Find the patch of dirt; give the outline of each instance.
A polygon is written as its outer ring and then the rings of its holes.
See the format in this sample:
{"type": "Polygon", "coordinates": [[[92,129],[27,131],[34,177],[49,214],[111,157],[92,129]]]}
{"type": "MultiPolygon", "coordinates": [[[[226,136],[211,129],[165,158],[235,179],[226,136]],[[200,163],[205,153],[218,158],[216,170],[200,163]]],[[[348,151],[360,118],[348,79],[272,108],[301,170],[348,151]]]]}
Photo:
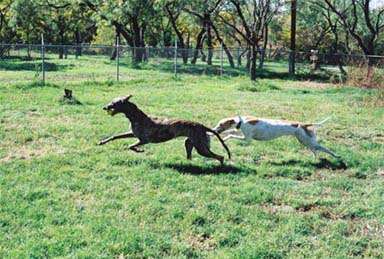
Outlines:
{"type": "MultiPolygon", "coordinates": [[[[39,133],[50,132],[49,129],[52,125],[58,126],[62,125],[67,127],[68,126],[75,123],[76,117],[65,116],[47,117],[41,112],[36,110],[32,110],[25,113],[23,117],[14,122],[9,119],[6,119],[3,126],[5,131],[15,135],[25,135],[27,131],[29,136],[37,135],[34,133],[41,132],[39,133]]],[[[7,161],[15,159],[31,159],[37,157],[41,157],[54,154],[55,155],[63,154],[65,151],[56,138],[51,136],[47,137],[43,137],[29,140],[22,143],[12,143],[12,140],[8,142],[13,144],[4,145],[4,155],[0,159],[0,161],[7,161]]]]}
{"type": "Polygon", "coordinates": [[[312,210],[316,210],[321,207],[315,203],[311,203],[313,204],[306,204],[299,206],[295,208],[297,210],[295,211],[302,212],[307,212],[312,210]]]}
{"type": "Polygon", "coordinates": [[[384,177],[384,167],[383,169],[379,169],[377,172],[377,175],[380,177],[384,177]]]}
{"type": "Polygon", "coordinates": [[[305,88],[309,88],[324,89],[334,88],[338,88],[338,86],[334,84],[326,83],[322,83],[311,81],[294,81],[295,85],[298,86],[305,88]]]}
{"type": "Polygon", "coordinates": [[[384,225],[376,224],[369,224],[367,223],[362,226],[360,230],[363,236],[364,235],[369,235],[373,236],[377,239],[384,239],[384,225]]]}
{"type": "Polygon", "coordinates": [[[73,197],[74,201],[74,206],[75,204],[76,209],[80,211],[86,209],[87,207],[91,207],[94,205],[95,201],[93,195],[82,195],[80,194],[73,197]]]}
{"type": "Polygon", "coordinates": [[[186,242],[187,246],[195,250],[211,250],[215,248],[215,244],[208,234],[204,233],[199,233],[191,232],[187,234],[186,234],[184,238],[185,242],[186,242]]]}
{"type": "Polygon", "coordinates": [[[311,203],[313,204],[306,204],[299,206],[295,208],[297,212],[301,213],[314,212],[316,213],[323,218],[331,220],[347,220],[342,217],[332,212],[332,210],[323,206],[321,206],[315,203],[311,203]]]}
{"type": "Polygon", "coordinates": [[[57,155],[65,153],[64,149],[56,143],[55,139],[51,137],[46,138],[40,138],[26,143],[22,145],[18,145],[13,147],[8,150],[8,154],[5,155],[5,157],[1,158],[0,161],[9,161],[15,159],[30,159],[38,157],[41,157],[54,154],[57,155]]]}
{"type": "Polygon", "coordinates": [[[293,207],[286,204],[275,205],[275,204],[265,204],[261,205],[261,207],[264,211],[270,214],[275,214],[280,212],[285,213],[291,212],[296,210],[293,207]]]}

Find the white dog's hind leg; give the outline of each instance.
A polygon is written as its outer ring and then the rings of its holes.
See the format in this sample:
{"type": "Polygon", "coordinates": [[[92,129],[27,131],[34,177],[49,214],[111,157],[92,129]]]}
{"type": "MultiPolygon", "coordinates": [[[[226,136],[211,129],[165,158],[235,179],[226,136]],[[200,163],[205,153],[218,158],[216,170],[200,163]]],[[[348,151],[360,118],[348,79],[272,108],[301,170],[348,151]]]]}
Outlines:
{"type": "Polygon", "coordinates": [[[328,149],[320,145],[318,145],[314,148],[317,150],[322,151],[329,154],[334,157],[339,157],[339,156],[328,149]]]}

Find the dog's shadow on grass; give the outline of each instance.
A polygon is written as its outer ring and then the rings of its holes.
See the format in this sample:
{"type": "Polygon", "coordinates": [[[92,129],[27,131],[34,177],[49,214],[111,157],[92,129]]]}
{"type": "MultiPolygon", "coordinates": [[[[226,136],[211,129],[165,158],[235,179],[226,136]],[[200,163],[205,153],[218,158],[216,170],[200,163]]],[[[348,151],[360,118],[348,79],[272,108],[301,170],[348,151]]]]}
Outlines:
{"type": "Polygon", "coordinates": [[[342,170],[345,170],[349,167],[341,160],[340,159],[335,162],[333,162],[323,158],[320,159],[320,160],[316,162],[306,161],[296,160],[292,159],[279,162],[270,162],[271,165],[276,166],[288,166],[299,165],[306,166],[304,167],[310,166],[314,167],[318,169],[342,170]]]}
{"type": "Polygon", "coordinates": [[[257,170],[246,167],[242,166],[243,167],[231,165],[207,165],[201,166],[192,164],[174,163],[166,163],[162,165],[164,166],[177,171],[183,174],[200,175],[208,175],[231,174],[253,174],[257,172],[255,171],[257,170]]]}

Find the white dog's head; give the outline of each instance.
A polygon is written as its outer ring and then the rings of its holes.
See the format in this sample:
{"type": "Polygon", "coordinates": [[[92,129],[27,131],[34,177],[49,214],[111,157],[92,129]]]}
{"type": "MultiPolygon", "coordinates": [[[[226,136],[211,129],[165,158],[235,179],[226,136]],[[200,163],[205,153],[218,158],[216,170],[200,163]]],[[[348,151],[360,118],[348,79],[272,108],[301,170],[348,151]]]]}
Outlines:
{"type": "Polygon", "coordinates": [[[239,128],[240,125],[243,120],[240,116],[236,116],[238,117],[227,118],[220,120],[218,124],[212,129],[219,134],[227,130],[234,128],[239,128]]]}

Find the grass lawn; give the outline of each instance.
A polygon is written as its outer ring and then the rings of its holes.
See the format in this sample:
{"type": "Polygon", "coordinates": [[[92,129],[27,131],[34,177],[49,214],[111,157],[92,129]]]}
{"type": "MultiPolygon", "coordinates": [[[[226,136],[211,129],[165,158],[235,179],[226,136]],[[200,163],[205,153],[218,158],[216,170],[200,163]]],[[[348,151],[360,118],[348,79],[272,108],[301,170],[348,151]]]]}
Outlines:
{"type": "MultiPolygon", "coordinates": [[[[245,76],[223,77],[182,74],[176,80],[171,73],[161,70],[122,68],[122,82],[96,80],[83,82],[63,80],[65,73],[72,73],[76,78],[76,72],[70,67],[51,75],[49,85],[42,87],[35,83],[13,80],[17,76],[21,78],[30,71],[0,71],[4,76],[0,82],[0,258],[55,257],[78,258],[197,257],[222,258],[310,258],[383,257],[384,250],[384,108],[372,105],[376,91],[350,88],[337,88],[331,84],[272,79],[263,79],[251,84],[245,76]],[[123,115],[109,116],[100,108],[113,98],[133,93],[133,101],[145,112],[159,116],[196,120],[212,128],[222,118],[241,114],[308,122],[317,122],[331,115],[333,119],[323,127],[315,129],[320,143],[341,155],[342,159],[336,159],[321,153],[317,159],[294,138],[281,138],[273,141],[244,143],[233,140],[227,142],[233,157],[221,168],[215,160],[203,158],[195,153],[192,161],[186,160],[182,138],[160,144],[144,145],[145,153],[135,153],[126,149],[133,139],[111,142],[104,146],[95,145],[102,138],[125,131],[130,127],[123,115]],[[64,87],[72,88],[78,102],[69,102],[62,99],[64,87]]],[[[115,69],[113,63],[98,68],[89,68],[96,74],[115,69]]],[[[215,139],[212,146],[216,153],[225,154],[225,151],[215,139]]]]}

